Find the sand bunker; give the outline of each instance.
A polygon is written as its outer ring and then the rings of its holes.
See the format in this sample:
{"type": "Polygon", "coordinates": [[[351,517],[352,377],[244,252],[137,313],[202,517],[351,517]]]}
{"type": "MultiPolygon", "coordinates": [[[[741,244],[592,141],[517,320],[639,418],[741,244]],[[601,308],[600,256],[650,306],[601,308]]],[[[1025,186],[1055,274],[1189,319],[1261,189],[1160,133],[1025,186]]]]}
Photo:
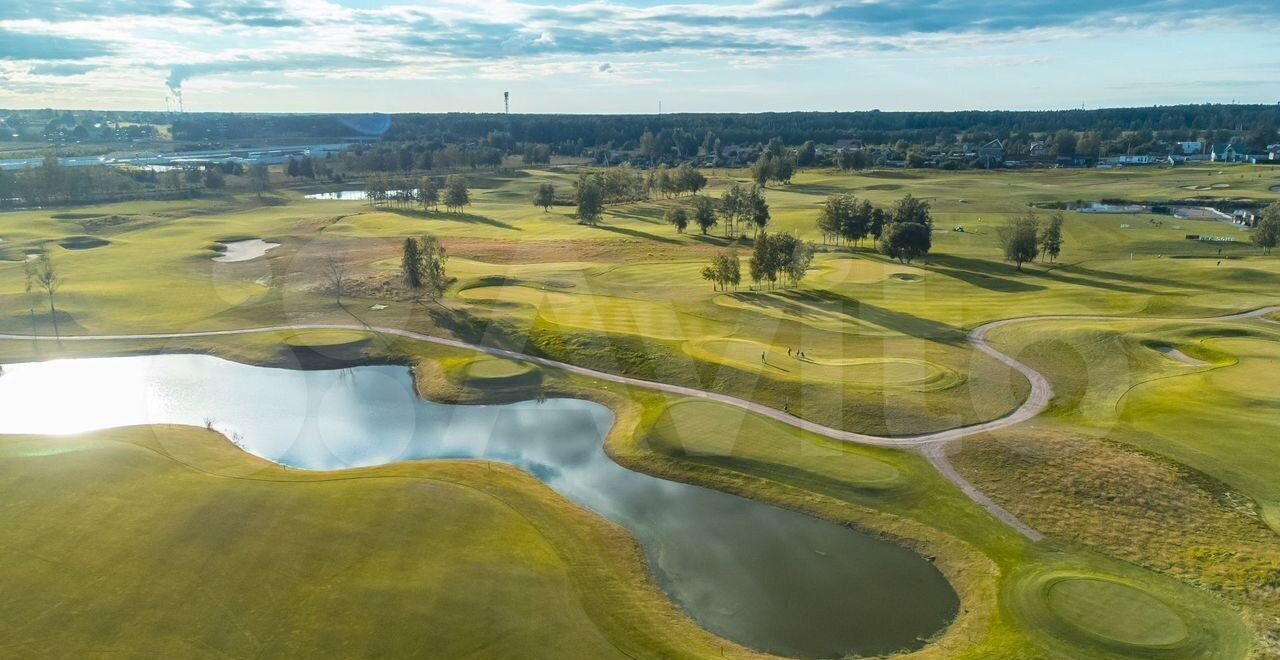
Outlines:
{"type": "Polygon", "coordinates": [[[248,261],[265,255],[267,251],[279,246],[281,244],[267,242],[260,239],[247,239],[249,240],[231,241],[220,243],[225,249],[220,256],[214,257],[212,261],[223,263],[248,261]]]}

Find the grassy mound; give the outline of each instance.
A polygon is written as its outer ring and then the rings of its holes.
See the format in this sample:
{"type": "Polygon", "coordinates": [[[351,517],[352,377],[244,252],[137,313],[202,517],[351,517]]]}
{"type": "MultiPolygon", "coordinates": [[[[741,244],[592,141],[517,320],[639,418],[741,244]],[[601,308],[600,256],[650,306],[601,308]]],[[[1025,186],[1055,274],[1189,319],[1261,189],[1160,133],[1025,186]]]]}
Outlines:
{"type": "Polygon", "coordinates": [[[342,330],[305,330],[292,333],[281,338],[286,345],[297,348],[302,347],[309,347],[313,348],[342,346],[364,342],[369,339],[369,335],[361,332],[342,330]]]}
{"type": "Polygon", "coordinates": [[[533,364],[491,357],[478,357],[452,367],[451,371],[458,383],[466,386],[485,388],[527,386],[540,384],[542,376],[542,370],[533,364]]]}
{"type": "Polygon", "coordinates": [[[678,614],[647,576],[631,537],[597,516],[571,505],[528,475],[506,466],[459,461],[420,462],[338,472],[289,471],[247,455],[208,430],[178,427],[136,427],[69,437],[0,437],[0,497],[8,504],[0,510],[6,540],[0,550],[0,582],[6,586],[0,616],[22,623],[6,630],[5,647],[24,657],[238,657],[309,658],[338,653],[345,657],[412,657],[429,648],[432,656],[502,658],[561,658],[718,657],[718,642],[678,614]]]}
{"type": "Polygon", "coordinates": [[[1107,644],[1137,647],[1167,647],[1178,644],[1187,638],[1187,626],[1174,610],[1146,592],[1122,583],[1096,578],[1064,578],[1053,583],[1046,590],[1047,605],[1060,619],[1107,644]]]}
{"type": "Polygon", "coordinates": [[[1016,580],[1011,587],[1011,602],[1017,614],[1074,657],[1092,657],[1104,654],[1115,654],[1127,657],[1195,658],[1242,658],[1252,640],[1236,614],[1213,598],[1175,581],[1133,573],[1116,564],[1125,577],[1110,574],[1111,567],[1091,566],[1043,568],[1016,580]]]}

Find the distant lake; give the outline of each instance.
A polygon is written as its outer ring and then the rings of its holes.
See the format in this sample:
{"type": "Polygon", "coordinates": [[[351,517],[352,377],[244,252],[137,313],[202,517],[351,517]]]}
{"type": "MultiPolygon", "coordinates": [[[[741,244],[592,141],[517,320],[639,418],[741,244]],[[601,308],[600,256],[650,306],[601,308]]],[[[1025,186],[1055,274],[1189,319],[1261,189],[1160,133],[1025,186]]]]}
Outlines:
{"type": "Polygon", "coordinates": [[[569,500],[627,529],[640,541],[656,579],[672,600],[709,631],[758,650],[803,657],[836,657],[847,654],[874,655],[917,646],[955,617],[959,599],[936,568],[916,553],[866,534],[799,513],[713,490],[655,478],[620,467],[603,452],[602,441],[614,421],[611,410],[592,402],[570,399],[477,406],[438,404],[417,397],[409,370],[394,366],[366,366],[345,370],[301,371],[250,366],[198,354],[74,359],[5,365],[0,378],[0,433],[67,434],[138,424],[213,425],[249,453],[296,469],[335,470],[421,459],[488,459],[521,467],[569,500]]]}
{"type": "MultiPolygon", "coordinates": [[[[320,193],[316,193],[305,195],[305,199],[314,200],[345,201],[363,201],[369,198],[364,190],[345,190],[340,191],[320,193]]],[[[395,195],[401,192],[397,190],[388,190],[387,195],[395,195]]],[[[407,191],[416,194],[417,190],[407,191]]]]}

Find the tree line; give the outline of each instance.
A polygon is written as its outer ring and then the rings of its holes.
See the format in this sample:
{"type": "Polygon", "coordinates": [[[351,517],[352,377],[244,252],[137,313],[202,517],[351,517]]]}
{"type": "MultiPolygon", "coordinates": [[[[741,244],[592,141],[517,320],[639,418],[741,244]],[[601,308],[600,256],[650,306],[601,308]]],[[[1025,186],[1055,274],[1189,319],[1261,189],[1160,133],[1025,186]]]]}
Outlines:
{"type": "Polygon", "coordinates": [[[379,207],[407,208],[419,206],[425,211],[438,211],[439,205],[443,202],[448,212],[462,212],[471,202],[470,190],[465,177],[453,175],[446,178],[427,176],[420,177],[415,184],[410,178],[402,178],[396,179],[376,174],[366,179],[363,191],[366,199],[372,206],[379,207]]]}

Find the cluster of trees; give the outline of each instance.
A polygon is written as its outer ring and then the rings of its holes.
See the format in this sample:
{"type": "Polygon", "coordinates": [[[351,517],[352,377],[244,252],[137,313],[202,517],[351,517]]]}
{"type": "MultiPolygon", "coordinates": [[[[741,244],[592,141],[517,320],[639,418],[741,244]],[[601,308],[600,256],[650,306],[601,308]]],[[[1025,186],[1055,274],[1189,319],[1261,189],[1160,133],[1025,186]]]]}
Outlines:
{"type": "Polygon", "coordinates": [[[869,165],[870,159],[869,154],[865,151],[861,149],[846,149],[837,153],[835,157],[835,163],[842,171],[851,171],[864,169],[869,165]]]}
{"type": "Polygon", "coordinates": [[[202,189],[221,189],[226,187],[226,174],[244,174],[241,166],[176,169],[160,172],[142,169],[126,169],[103,165],[68,167],[61,165],[56,157],[48,156],[36,167],[9,172],[0,169],[0,209],[27,206],[50,206],[160,197],[190,196],[202,189]]]}
{"type": "Polygon", "coordinates": [[[525,145],[522,155],[522,162],[527,165],[546,164],[550,163],[552,153],[550,145],[529,143],[525,145]]]}
{"type": "Polygon", "coordinates": [[[629,166],[619,167],[583,172],[575,184],[575,203],[578,209],[578,218],[580,223],[594,226],[598,224],[607,204],[631,202],[648,199],[651,187],[651,178],[629,166]]]}
{"type": "MultiPolygon", "coordinates": [[[[752,179],[760,186],[765,186],[771,181],[789,184],[798,166],[797,156],[787,151],[780,137],[775,137],[770,139],[765,149],[751,168],[752,179]]],[[[814,151],[816,159],[816,146],[814,151]]]]}
{"type": "Polygon", "coordinates": [[[1262,248],[1265,254],[1270,254],[1271,250],[1280,244],[1280,202],[1274,202],[1264,209],[1258,222],[1251,232],[1251,240],[1258,246],[1262,248]]]}
{"type": "Polygon", "coordinates": [[[305,178],[313,180],[317,178],[329,178],[333,174],[327,164],[322,161],[318,163],[309,156],[305,155],[300,158],[289,157],[286,163],[285,171],[288,176],[292,178],[305,178]]]}
{"type": "Polygon", "coordinates": [[[440,169],[477,169],[502,167],[506,151],[492,147],[461,143],[446,144],[436,141],[407,141],[400,142],[369,144],[358,144],[345,151],[330,158],[329,165],[335,170],[351,173],[378,172],[407,172],[440,169]]]}
{"type": "Polygon", "coordinates": [[[926,255],[931,250],[932,231],[933,223],[929,204],[908,194],[899,200],[888,215],[890,222],[881,229],[878,248],[881,252],[906,264],[919,257],[926,255]]]}
{"type": "Polygon", "coordinates": [[[701,234],[706,235],[712,227],[718,224],[716,202],[708,197],[699,195],[692,198],[689,204],[669,207],[665,213],[664,220],[675,227],[679,233],[683,233],[690,224],[696,225],[699,229],[701,234]]]}
{"type": "Polygon", "coordinates": [[[741,282],[741,274],[740,259],[735,249],[730,249],[714,255],[711,259],[710,264],[704,267],[701,272],[702,278],[713,283],[713,291],[727,290],[731,286],[736,290],[741,282]]]}
{"type": "Polygon", "coordinates": [[[663,196],[668,198],[680,196],[684,194],[696,194],[707,186],[707,178],[702,172],[686,163],[675,169],[670,169],[664,166],[657,168],[652,174],[651,189],[657,189],[663,196]]]}
{"type": "Polygon", "coordinates": [[[397,208],[421,206],[424,211],[437,211],[442,200],[448,212],[462,212],[470,203],[470,191],[465,177],[454,175],[444,178],[425,176],[418,179],[416,186],[408,178],[392,179],[382,175],[373,175],[366,179],[364,190],[366,199],[375,207],[390,206],[397,208]]]}
{"type": "Polygon", "coordinates": [[[409,289],[432,300],[438,300],[447,288],[449,283],[446,271],[448,256],[446,249],[436,237],[430,234],[426,234],[419,238],[407,237],[403,244],[401,269],[404,282],[409,289]]]}
{"type": "Polygon", "coordinates": [[[717,205],[717,209],[726,237],[743,236],[749,226],[756,234],[765,229],[771,220],[770,210],[761,188],[756,185],[747,188],[735,183],[722,193],[717,205]]]}
{"type": "Polygon", "coordinates": [[[1005,258],[1016,263],[1019,272],[1023,264],[1034,260],[1038,256],[1053,261],[1060,255],[1063,242],[1062,229],[1064,218],[1061,213],[1054,214],[1047,224],[1042,224],[1036,212],[1028,212],[1010,220],[997,231],[1003,248],[1005,258]]]}
{"type": "Polygon", "coordinates": [[[793,235],[784,233],[772,234],[762,232],[755,238],[752,255],[749,261],[750,278],[755,282],[757,287],[765,283],[772,289],[781,281],[785,285],[796,286],[805,276],[814,258],[814,246],[810,243],[801,241],[793,235]]]}
{"type": "Polygon", "coordinates": [[[870,201],[864,200],[859,202],[852,192],[829,197],[825,202],[816,223],[825,243],[832,242],[839,244],[841,242],[859,245],[868,237],[878,238],[886,222],[887,215],[883,209],[873,206],[870,201]]]}

